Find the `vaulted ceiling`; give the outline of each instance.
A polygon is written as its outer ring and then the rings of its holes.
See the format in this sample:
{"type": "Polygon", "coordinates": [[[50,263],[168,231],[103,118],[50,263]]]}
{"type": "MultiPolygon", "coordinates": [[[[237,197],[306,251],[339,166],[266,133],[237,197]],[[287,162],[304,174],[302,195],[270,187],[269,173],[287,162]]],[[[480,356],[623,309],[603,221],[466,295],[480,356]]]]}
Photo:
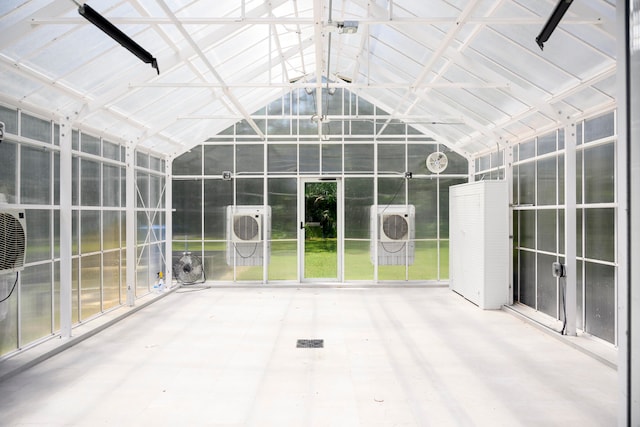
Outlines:
{"type": "MultiPolygon", "coordinates": [[[[615,106],[616,66],[615,3],[604,0],[574,1],[542,51],[534,41],[556,6],[558,0],[181,0],[89,0],[85,2],[157,58],[159,74],[78,14],[79,0],[3,0],[0,4],[0,101],[59,117],[68,117],[75,125],[172,157],[181,153],[243,119],[263,138],[264,134],[251,114],[289,91],[303,87],[318,91],[332,87],[346,88],[389,113],[389,120],[403,120],[428,136],[470,156],[531,137],[558,126],[564,120],[615,106]]],[[[323,96],[316,96],[317,111],[322,111],[323,96]]]]}

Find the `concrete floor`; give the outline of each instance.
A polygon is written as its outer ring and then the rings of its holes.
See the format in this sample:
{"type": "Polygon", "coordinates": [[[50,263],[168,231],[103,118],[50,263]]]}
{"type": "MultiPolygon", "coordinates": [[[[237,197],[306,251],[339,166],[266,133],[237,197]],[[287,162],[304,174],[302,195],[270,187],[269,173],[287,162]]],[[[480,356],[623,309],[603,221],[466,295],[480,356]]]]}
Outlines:
{"type": "Polygon", "coordinates": [[[178,290],[81,343],[0,383],[0,425],[108,426],[415,426],[615,426],[617,409],[617,371],[504,311],[483,311],[446,288],[331,288],[215,288],[178,290]],[[296,349],[297,339],[324,339],[324,349],[296,349]]]}

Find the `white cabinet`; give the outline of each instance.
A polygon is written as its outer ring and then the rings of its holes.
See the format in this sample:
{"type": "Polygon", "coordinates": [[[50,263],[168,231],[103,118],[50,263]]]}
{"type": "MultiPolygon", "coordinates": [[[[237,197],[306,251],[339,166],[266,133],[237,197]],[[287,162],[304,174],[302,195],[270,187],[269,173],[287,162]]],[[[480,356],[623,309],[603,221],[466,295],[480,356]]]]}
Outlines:
{"type": "Polygon", "coordinates": [[[449,252],[450,274],[450,289],[460,294],[483,309],[498,309],[509,302],[509,246],[508,189],[506,181],[479,181],[450,187],[450,222],[449,226],[450,244],[449,252]]]}

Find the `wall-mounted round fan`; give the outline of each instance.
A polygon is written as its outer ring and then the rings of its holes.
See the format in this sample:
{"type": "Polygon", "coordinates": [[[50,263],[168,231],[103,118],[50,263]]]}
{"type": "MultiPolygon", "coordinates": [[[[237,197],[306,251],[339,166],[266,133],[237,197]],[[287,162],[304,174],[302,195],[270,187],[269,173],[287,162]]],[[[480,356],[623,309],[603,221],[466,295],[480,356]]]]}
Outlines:
{"type": "Polygon", "coordinates": [[[176,279],[183,284],[204,283],[206,280],[202,263],[199,257],[196,256],[189,252],[185,252],[176,264],[173,269],[176,279]]]}
{"type": "Polygon", "coordinates": [[[444,171],[448,165],[448,161],[447,156],[443,153],[438,151],[432,153],[427,157],[426,162],[426,166],[430,172],[438,174],[444,171]]]}

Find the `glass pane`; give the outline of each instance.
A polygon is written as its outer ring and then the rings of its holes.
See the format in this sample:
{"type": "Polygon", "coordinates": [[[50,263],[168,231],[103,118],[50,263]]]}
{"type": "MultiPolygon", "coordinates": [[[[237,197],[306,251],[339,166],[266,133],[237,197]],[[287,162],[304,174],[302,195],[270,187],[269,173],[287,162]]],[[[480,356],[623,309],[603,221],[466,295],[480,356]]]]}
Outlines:
{"type": "Polygon", "coordinates": [[[389,205],[405,204],[405,193],[404,189],[406,180],[403,178],[378,178],[378,204],[382,206],[389,205]]]}
{"type": "Polygon", "coordinates": [[[103,211],[103,225],[102,229],[103,233],[103,247],[104,251],[112,249],[120,248],[120,228],[119,224],[120,216],[121,215],[119,211],[103,211]]]}
{"type": "Polygon", "coordinates": [[[350,240],[346,239],[344,245],[344,275],[346,281],[353,280],[373,280],[374,276],[374,266],[370,259],[370,240],[350,240]]]}
{"type": "Polygon", "coordinates": [[[119,161],[120,161],[120,146],[116,144],[112,143],[108,141],[103,141],[103,157],[114,160],[119,161]]]}
{"type": "Polygon", "coordinates": [[[537,142],[537,153],[539,156],[545,154],[557,151],[556,150],[556,133],[555,131],[551,133],[543,136],[538,137],[537,142]]]}
{"type": "Polygon", "coordinates": [[[406,171],[405,158],[405,154],[406,144],[380,144],[377,146],[378,150],[378,173],[384,174],[387,173],[402,173],[406,171]]]}
{"type": "Polygon", "coordinates": [[[538,160],[537,165],[537,205],[557,205],[556,196],[557,184],[556,157],[538,160]]]}
{"type": "Polygon", "coordinates": [[[519,205],[533,205],[535,202],[535,162],[519,165],[518,171],[519,193],[519,205]]]}
{"type": "Polygon", "coordinates": [[[299,153],[300,173],[319,173],[320,169],[320,146],[317,144],[301,144],[299,147],[299,153]]]}
{"type": "Polygon", "coordinates": [[[551,266],[553,262],[556,262],[556,258],[557,257],[538,253],[537,258],[538,277],[537,290],[537,309],[542,312],[556,318],[558,314],[557,309],[557,279],[551,275],[551,266]]]}
{"type": "Polygon", "coordinates": [[[226,240],[226,207],[233,204],[233,181],[228,181],[208,179],[204,181],[204,226],[205,240],[226,240]]]}
{"type": "Polygon", "coordinates": [[[601,203],[614,202],[615,198],[615,145],[612,143],[587,149],[583,151],[584,159],[584,191],[585,203],[601,203]]]}
{"type": "Polygon", "coordinates": [[[340,173],[342,170],[342,144],[322,144],[322,173],[340,173]]]}
{"type": "Polygon", "coordinates": [[[147,244],[146,246],[138,247],[137,250],[138,256],[137,254],[138,264],[136,270],[136,296],[139,297],[148,293],[151,289],[152,283],[150,283],[149,266],[149,247],[147,244]]]}
{"type": "Polygon", "coordinates": [[[615,117],[613,112],[601,116],[584,121],[584,141],[585,143],[614,135],[615,127],[615,117]]]}
{"type": "Polygon", "coordinates": [[[79,279],[80,275],[80,258],[73,258],[72,261],[72,322],[75,324],[79,323],[80,317],[79,311],[80,303],[79,279]]]}
{"type": "Polygon", "coordinates": [[[260,144],[253,144],[249,145],[240,145],[236,146],[236,173],[262,173],[264,170],[264,145],[260,144]]]}
{"type": "Polygon", "coordinates": [[[438,260],[437,241],[420,241],[415,243],[415,261],[408,267],[409,275],[409,280],[438,280],[438,260]]]}
{"type": "MultiPolygon", "coordinates": [[[[277,179],[268,179],[268,202],[271,207],[271,240],[288,239],[296,239],[298,227],[297,220],[297,183],[295,178],[289,178],[277,179]]],[[[297,264],[292,264],[289,268],[293,268],[297,264]]]]}
{"type": "Polygon", "coordinates": [[[147,207],[151,209],[163,209],[164,194],[163,187],[164,182],[164,178],[156,175],[149,175],[149,201],[147,207]]]}
{"type": "Polygon", "coordinates": [[[576,153],[576,203],[581,205],[583,198],[583,152],[578,150],[576,153]]]}
{"type": "Polygon", "coordinates": [[[530,141],[519,144],[519,159],[520,161],[525,160],[531,158],[535,156],[535,139],[530,141]]]}
{"type": "Polygon", "coordinates": [[[120,173],[121,175],[120,167],[104,164],[103,167],[103,206],[114,207],[120,206],[121,195],[120,194],[121,185],[120,180],[120,173]]]}
{"type": "Polygon", "coordinates": [[[103,308],[106,310],[118,306],[120,303],[120,252],[118,249],[117,251],[105,252],[103,256],[103,308]]]}
{"type": "Polygon", "coordinates": [[[149,175],[150,174],[138,171],[136,173],[136,206],[140,208],[150,208],[149,189],[149,175]]]}
{"type": "Polygon", "coordinates": [[[82,257],[81,262],[81,319],[84,320],[100,312],[101,310],[101,254],[82,257]]]}
{"type": "Polygon", "coordinates": [[[147,153],[140,151],[136,151],[136,166],[147,169],[149,168],[149,156],[147,153]]]}
{"type": "Polygon", "coordinates": [[[251,178],[249,179],[236,179],[236,205],[264,205],[264,180],[261,178],[251,178]]]}
{"type": "Polygon", "coordinates": [[[415,239],[437,238],[438,228],[438,195],[437,190],[438,184],[438,180],[426,179],[412,179],[408,181],[409,189],[409,203],[415,206],[415,239]]]}
{"type": "Polygon", "coordinates": [[[441,240],[439,241],[440,273],[439,280],[445,280],[449,279],[449,240],[441,240]]]}
{"type": "Polygon", "coordinates": [[[160,272],[164,273],[166,271],[164,263],[165,256],[164,255],[164,244],[153,244],[149,246],[149,275],[148,282],[151,287],[156,283],[160,272]]]}
{"type": "Polygon", "coordinates": [[[43,142],[50,143],[52,142],[52,129],[51,122],[31,116],[23,112],[21,115],[21,136],[43,142]]]}
{"type": "MultiPolygon", "coordinates": [[[[51,203],[50,191],[51,187],[51,155],[49,151],[45,151],[41,149],[22,146],[21,149],[21,199],[23,203],[47,204],[51,203]]],[[[5,163],[5,159],[3,159],[3,168],[5,163]]]]}
{"type": "Polygon", "coordinates": [[[100,236],[99,232],[100,228],[100,211],[91,211],[85,210],[80,212],[81,218],[81,253],[85,254],[88,253],[100,251],[100,236]]]}
{"type": "MultiPolygon", "coordinates": [[[[204,248],[203,263],[207,280],[222,281],[220,280],[229,281],[233,280],[233,267],[228,265],[226,259],[227,241],[217,242],[204,242],[204,248]]],[[[200,243],[190,242],[185,247],[185,243],[174,243],[174,258],[176,254],[182,255],[182,252],[189,250],[199,254],[201,249],[199,247],[200,243]]],[[[174,264],[176,263],[178,259],[174,259],[174,264]]]]}
{"type": "Polygon", "coordinates": [[[9,203],[16,203],[16,173],[17,145],[5,140],[4,142],[0,144],[0,156],[3,160],[0,169],[0,202],[9,203]]]}
{"type": "Polygon", "coordinates": [[[0,121],[4,122],[6,127],[5,129],[6,133],[10,133],[16,135],[18,134],[18,115],[17,110],[8,108],[4,106],[0,105],[0,121]]]}
{"type": "Polygon", "coordinates": [[[97,155],[101,155],[101,148],[100,139],[90,135],[83,133],[82,132],[80,141],[81,145],[80,144],[81,151],[87,153],[97,155]]]}
{"type": "Polygon", "coordinates": [[[271,144],[268,148],[268,171],[271,173],[285,172],[294,173],[297,171],[297,145],[293,144],[271,144]]]}
{"type": "MultiPolygon", "coordinates": [[[[446,147],[439,148],[444,152],[448,159],[448,163],[447,167],[443,173],[450,174],[468,174],[469,170],[468,160],[456,152],[448,150],[446,147]]],[[[502,156],[500,156],[500,163],[502,163],[502,156]]]]}
{"type": "Polygon", "coordinates": [[[585,268],[586,299],[585,304],[586,331],[609,342],[613,343],[615,339],[615,267],[587,262],[585,268]]]}
{"type": "Polygon", "coordinates": [[[202,180],[196,180],[182,181],[180,180],[173,180],[173,210],[173,235],[175,239],[200,239],[202,234],[202,222],[201,218],[202,210],[202,180]]]}
{"type": "MultiPolygon", "coordinates": [[[[59,206],[60,202],[60,153],[56,152],[52,155],[54,155],[54,169],[53,173],[54,173],[53,177],[54,193],[54,204],[59,206]]],[[[1,182],[1,176],[0,179],[1,182]]],[[[67,189],[64,190],[67,191],[67,189]]]]}
{"type": "Polygon", "coordinates": [[[51,259],[51,212],[47,210],[30,210],[26,210],[27,230],[26,261],[28,263],[51,259]]]}
{"type": "Polygon", "coordinates": [[[372,173],[374,169],[374,146],[371,144],[344,144],[344,164],[345,172],[351,172],[372,173]]]}
{"type": "Polygon", "coordinates": [[[551,210],[537,210],[538,221],[537,238],[538,250],[549,252],[556,253],[557,249],[557,237],[556,222],[557,214],[555,209],[551,210]]]}
{"type": "Polygon", "coordinates": [[[82,206],[100,206],[100,164],[86,159],[81,159],[81,200],[82,206]]]}
{"type": "Polygon", "coordinates": [[[532,210],[528,210],[524,211],[520,211],[520,227],[519,232],[520,236],[519,247],[525,247],[531,249],[535,249],[536,240],[535,231],[535,225],[536,211],[532,210]]]}
{"type": "Polygon", "coordinates": [[[269,267],[269,280],[297,280],[297,241],[276,240],[271,242],[271,249],[269,267]]]}
{"type": "MultiPolygon", "coordinates": [[[[173,160],[172,167],[172,175],[202,175],[202,146],[200,145],[182,154],[173,160]]],[[[228,163],[227,170],[232,169],[232,163],[228,163]]]]}
{"type": "Polygon", "coordinates": [[[536,288],[535,278],[536,276],[536,254],[532,252],[520,250],[519,253],[520,260],[519,261],[519,297],[518,301],[530,307],[535,308],[536,288]]]}
{"type": "MultiPolygon", "coordinates": [[[[424,143],[418,144],[410,143],[407,148],[408,152],[407,164],[408,162],[408,170],[415,174],[426,174],[430,175],[431,173],[426,167],[426,160],[429,154],[439,150],[437,144],[424,143]]],[[[447,170],[446,173],[450,173],[447,170]]]]}
{"type": "Polygon", "coordinates": [[[609,261],[613,262],[615,259],[615,208],[596,208],[594,209],[584,209],[585,221],[585,256],[590,259],[609,261]]]}
{"type": "Polygon", "coordinates": [[[232,145],[204,145],[204,175],[221,175],[223,171],[229,171],[233,172],[233,153],[234,153],[232,145]]]}
{"type": "Polygon", "coordinates": [[[565,202],[565,178],[564,174],[565,174],[564,168],[565,164],[565,159],[563,153],[558,156],[558,184],[557,188],[558,194],[558,204],[562,206],[565,202]]]}
{"type": "MultiPolygon", "coordinates": [[[[344,226],[345,238],[370,239],[370,212],[371,208],[374,203],[374,196],[373,192],[374,178],[347,178],[344,182],[344,202],[345,206],[344,211],[345,222],[344,226]]],[[[369,249],[367,243],[367,255],[369,249]]]]}
{"type": "Polygon", "coordinates": [[[52,295],[51,264],[47,263],[45,264],[28,267],[21,273],[20,293],[21,337],[21,345],[27,344],[33,341],[51,334],[52,332],[52,295]]]}

